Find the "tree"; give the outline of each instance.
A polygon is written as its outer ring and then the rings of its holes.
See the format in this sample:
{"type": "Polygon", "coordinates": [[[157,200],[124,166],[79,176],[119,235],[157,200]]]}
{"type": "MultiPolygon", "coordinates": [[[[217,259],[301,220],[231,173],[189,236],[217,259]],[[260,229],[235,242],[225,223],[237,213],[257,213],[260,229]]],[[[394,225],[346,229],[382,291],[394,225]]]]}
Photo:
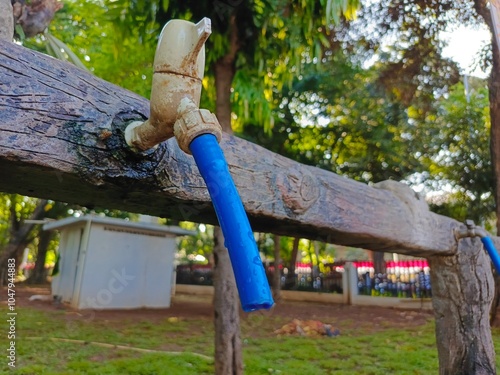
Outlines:
{"type": "Polygon", "coordinates": [[[197,232],[193,235],[180,238],[179,243],[179,249],[178,253],[181,262],[192,259],[198,255],[203,256],[211,265],[213,262],[212,256],[213,242],[213,226],[202,224],[199,225],[191,222],[182,222],[178,224],[180,225],[185,229],[197,232]]]}
{"type": "Polygon", "coordinates": [[[498,42],[495,36],[496,32],[493,25],[489,2],[482,0],[474,0],[474,7],[476,11],[480,16],[488,27],[492,36],[491,51],[491,71],[488,83],[491,125],[490,136],[490,147],[494,180],[494,195],[496,206],[496,211],[497,223],[496,227],[497,233],[500,233],[500,142],[500,71],[500,52],[498,42]]]}
{"type": "Polygon", "coordinates": [[[359,60],[366,61],[375,57],[383,63],[382,70],[378,79],[386,88],[406,104],[417,103],[422,110],[426,109],[436,95],[436,88],[440,88],[439,92],[446,91],[448,87],[458,81],[459,77],[457,66],[452,61],[441,56],[443,45],[439,38],[440,31],[454,26],[477,24],[478,20],[471,2],[437,1],[437,0],[413,2],[405,0],[383,0],[364,4],[359,14],[358,20],[341,29],[336,29],[336,35],[340,43],[359,60]]]}
{"type": "Polygon", "coordinates": [[[448,96],[440,98],[435,104],[436,108],[434,113],[428,115],[422,122],[415,124],[412,134],[413,139],[419,141],[420,146],[419,155],[425,166],[425,170],[429,171],[426,183],[430,185],[436,184],[450,191],[447,195],[436,196],[434,206],[436,212],[449,216],[461,221],[472,218],[475,222],[488,224],[493,218],[494,208],[494,201],[492,190],[494,186],[489,146],[489,131],[490,125],[488,95],[487,89],[480,85],[466,96],[464,85],[460,83],[453,87],[448,96]]]}
{"type": "Polygon", "coordinates": [[[405,105],[393,95],[384,91],[378,81],[379,68],[364,69],[360,66],[349,61],[347,56],[338,51],[334,55],[327,57],[320,67],[311,67],[304,69],[304,75],[282,99],[283,114],[277,122],[277,130],[285,133],[284,150],[286,155],[304,163],[317,166],[357,180],[373,183],[389,179],[400,180],[422,168],[412,151],[413,146],[405,136],[410,127],[405,105]]]}
{"type": "MultiPolygon", "coordinates": [[[[411,2],[404,0],[383,0],[364,4],[360,12],[358,20],[341,28],[337,28],[335,34],[340,43],[360,61],[366,61],[377,57],[382,70],[377,80],[390,92],[403,102],[410,109],[412,120],[422,123],[434,116],[436,108],[433,103],[448,92],[459,81],[459,72],[454,63],[441,57],[441,52],[444,45],[439,38],[439,32],[465,25],[472,27],[482,24],[486,24],[494,36],[494,31],[488,1],[479,0],[462,2],[447,1],[427,1],[411,2]]],[[[500,155],[499,151],[500,137],[500,111],[498,105],[500,98],[500,77],[498,71],[500,54],[494,38],[490,50],[482,56],[483,60],[482,65],[492,67],[488,83],[490,115],[491,119],[490,142],[492,170],[494,181],[500,181],[500,155]]],[[[496,216],[499,217],[500,184],[495,182],[494,186],[496,206],[496,216]]],[[[464,201],[462,197],[456,197],[460,201],[464,201]]],[[[497,232],[500,227],[497,219],[497,232]]],[[[423,150],[414,150],[422,154],[423,150]]]]}
{"type": "Polygon", "coordinates": [[[274,245],[274,270],[272,283],[273,291],[273,297],[278,303],[281,299],[281,270],[280,272],[281,264],[281,236],[275,235],[273,239],[274,245]]]}
{"type": "Polygon", "coordinates": [[[289,264],[288,271],[285,282],[285,287],[290,288],[295,285],[295,273],[299,247],[299,238],[295,237],[293,240],[292,251],[289,264]]]}
{"type": "MultiPolygon", "coordinates": [[[[38,225],[38,232],[37,236],[38,238],[36,255],[34,268],[27,280],[28,283],[33,284],[42,284],[46,282],[46,278],[47,276],[45,268],[47,254],[50,246],[55,236],[55,232],[51,231],[42,231],[40,225],[38,225]]],[[[63,218],[68,216],[68,211],[72,208],[67,203],[48,201],[45,207],[45,211],[42,219],[52,219],[54,220],[63,218]]]]}
{"type": "Polygon", "coordinates": [[[42,231],[39,234],[37,248],[36,259],[32,274],[31,273],[27,281],[30,284],[43,284],[47,282],[45,267],[46,258],[49,246],[55,234],[54,232],[50,231],[42,231]]]}
{"type": "Polygon", "coordinates": [[[0,283],[2,283],[7,276],[8,260],[14,258],[18,270],[21,263],[22,256],[25,249],[33,240],[34,236],[34,231],[36,227],[36,223],[25,223],[25,219],[34,220],[39,220],[44,217],[46,210],[48,201],[43,199],[37,200],[12,194],[7,197],[7,206],[9,210],[9,214],[8,219],[10,223],[9,228],[8,242],[6,242],[0,252],[0,283]]]}

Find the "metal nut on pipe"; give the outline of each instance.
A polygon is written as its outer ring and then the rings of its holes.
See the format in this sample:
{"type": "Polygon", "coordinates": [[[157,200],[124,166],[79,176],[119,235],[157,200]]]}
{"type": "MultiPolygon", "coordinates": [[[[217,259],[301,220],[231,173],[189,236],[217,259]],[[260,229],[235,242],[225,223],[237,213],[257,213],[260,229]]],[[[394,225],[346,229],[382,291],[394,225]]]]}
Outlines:
{"type": "Polygon", "coordinates": [[[222,129],[215,115],[206,109],[199,109],[189,99],[184,98],[179,106],[179,113],[178,118],[174,125],[174,133],[180,148],[186,153],[191,154],[189,146],[195,138],[203,134],[212,134],[216,137],[218,142],[220,142],[222,135],[222,129]]]}

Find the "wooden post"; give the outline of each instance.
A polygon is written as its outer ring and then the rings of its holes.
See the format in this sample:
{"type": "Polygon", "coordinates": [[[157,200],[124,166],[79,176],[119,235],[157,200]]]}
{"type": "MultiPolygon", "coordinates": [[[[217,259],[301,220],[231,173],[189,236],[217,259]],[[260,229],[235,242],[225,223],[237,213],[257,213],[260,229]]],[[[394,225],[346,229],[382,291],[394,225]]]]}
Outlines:
{"type": "MultiPolygon", "coordinates": [[[[129,151],[123,139],[123,130],[129,122],[148,118],[149,104],[145,99],[97,78],[75,67],[8,42],[0,41],[0,190],[80,204],[88,207],[103,206],[158,216],[216,224],[216,219],[203,181],[191,157],[180,150],[174,139],[162,144],[155,150],[139,155],[129,151]]],[[[425,202],[406,186],[393,181],[382,182],[373,187],[341,177],[329,172],[300,164],[233,136],[225,135],[221,143],[233,177],[254,230],[311,239],[381,251],[388,251],[430,258],[437,325],[437,339],[442,374],[477,374],[494,373],[494,354],[488,320],[488,307],[491,301],[492,288],[490,263],[477,240],[463,239],[459,245],[453,231],[466,227],[455,220],[429,212],[425,202]]],[[[495,238],[497,248],[500,242],[495,238]]]]}
{"type": "Polygon", "coordinates": [[[495,355],[491,335],[489,320],[489,313],[494,291],[494,282],[491,270],[490,261],[479,239],[463,238],[460,242],[457,254],[450,256],[434,256],[429,258],[431,273],[434,312],[436,323],[436,334],[440,368],[440,375],[496,374],[495,355]]]}

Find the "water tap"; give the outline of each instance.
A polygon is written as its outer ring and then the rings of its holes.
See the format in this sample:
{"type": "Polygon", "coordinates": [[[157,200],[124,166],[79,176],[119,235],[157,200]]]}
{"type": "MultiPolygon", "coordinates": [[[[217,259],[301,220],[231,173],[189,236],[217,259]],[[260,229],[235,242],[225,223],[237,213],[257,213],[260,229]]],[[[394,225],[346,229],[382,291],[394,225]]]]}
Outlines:
{"type": "Polygon", "coordinates": [[[479,226],[476,226],[473,220],[467,219],[464,223],[466,227],[466,229],[458,230],[455,231],[455,235],[457,239],[469,237],[478,237],[483,238],[488,236],[488,232],[483,228],[479,226]]]}
{"type": "Polygon", "coordinates": [[[209,18],[204,18],[197,24],[182,20],[171,20],[166,24],[161,32],[154,60],[154,70],[150,106],[150,118],[144,122],[135,121],[128,125],[125,131],[125,138],[128,145],[138,151],[144,151],[152,148],[175,135],[181,149],[190,154],[189,145],[196,136],[203,134],[213,134],[220,141],[222,130],[216,117],[208,110],[199,108],[205,62],[205,49],[204,44],[211,33],[211,22],[209,18]]]}

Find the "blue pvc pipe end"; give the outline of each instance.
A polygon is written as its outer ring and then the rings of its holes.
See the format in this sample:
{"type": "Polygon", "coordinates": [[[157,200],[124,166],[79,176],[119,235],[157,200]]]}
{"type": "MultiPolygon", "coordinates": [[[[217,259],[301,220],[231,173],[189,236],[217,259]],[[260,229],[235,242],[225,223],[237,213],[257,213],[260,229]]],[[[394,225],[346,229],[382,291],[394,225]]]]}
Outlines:
{"type": "Polygon", "coordinates": [[[487,237],[481,237],[481,240],[492,261],[497,272],[498,273],[500,274],[500,256],[497,251],[490,237],[486,236],[487,237]]]}
{"type": "Polygon", "coordinates": [[[274,303],[269,285],[256,243],[245,211],[240,198],[230,174],[227,163],[215,136],[210,134],[205,134],[195,138],[189,146],[199,170],[206,184],[225,238],[225,245],[228,250],[240,298],[242,309],[246,312],[262,309],[270,309],[274,303]]]}

